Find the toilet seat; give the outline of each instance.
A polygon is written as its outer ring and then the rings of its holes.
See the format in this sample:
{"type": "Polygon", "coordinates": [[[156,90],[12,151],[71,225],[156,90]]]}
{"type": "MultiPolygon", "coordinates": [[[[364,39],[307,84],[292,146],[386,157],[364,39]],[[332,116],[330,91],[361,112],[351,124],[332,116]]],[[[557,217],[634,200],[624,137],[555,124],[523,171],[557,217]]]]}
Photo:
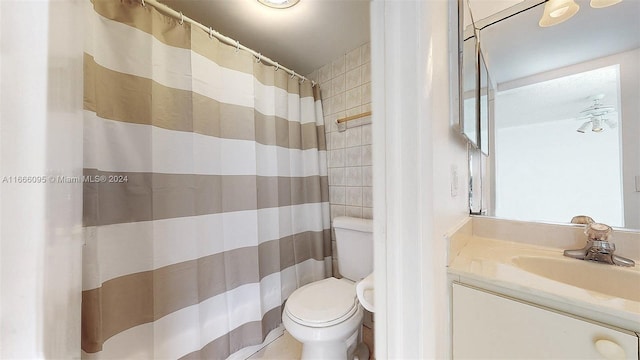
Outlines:
{"type": "Polygon", "coordinates": [[[338,324],[350,318],[357,312],[359,304],[356,295],[354,284],[344,280],[340,280],[332,277],[308,284],[296,290],[289,298],[286,303],[285,310],[290,319],[302,325],[310,327],[326,327],[338,324]]]}

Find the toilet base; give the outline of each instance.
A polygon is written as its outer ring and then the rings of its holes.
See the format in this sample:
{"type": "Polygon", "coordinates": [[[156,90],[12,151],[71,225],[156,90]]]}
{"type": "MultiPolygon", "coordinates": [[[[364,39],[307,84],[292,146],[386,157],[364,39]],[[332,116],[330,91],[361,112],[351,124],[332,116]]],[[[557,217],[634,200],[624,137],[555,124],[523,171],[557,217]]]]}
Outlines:
{"type": "Polygon", "coordinates": [[[361,328],[360,328],[345,341],[335,342],[306,342],[302,344],[302,349],[301,360],[318,359],[355,360],[369,360],[369,350],[366,344],[362,343],[361,328]]]}
{"type": "Polygon", "coordinates": [[[305,343],[302,348],[301,360],[316,359],[338,359],[345,360],[349,359],[347,353],[346,346],[342,346],[334,344],[320,343],[305,343]]]}

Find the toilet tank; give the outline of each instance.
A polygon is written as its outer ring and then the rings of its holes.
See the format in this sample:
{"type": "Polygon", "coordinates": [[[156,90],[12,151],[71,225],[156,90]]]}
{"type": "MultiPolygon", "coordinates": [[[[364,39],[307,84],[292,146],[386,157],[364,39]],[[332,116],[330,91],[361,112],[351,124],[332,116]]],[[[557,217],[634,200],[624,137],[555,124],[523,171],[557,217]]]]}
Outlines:
{"type": "Polygon", "coordinates": [[[333,221],[333,225],[336,239],[338,264],[339,272],[343,277],[353,281],[358,281],[367,276],[373,272],[373,221],[369,219],[364,219],[348,217],[336,217],[333,221]]]}

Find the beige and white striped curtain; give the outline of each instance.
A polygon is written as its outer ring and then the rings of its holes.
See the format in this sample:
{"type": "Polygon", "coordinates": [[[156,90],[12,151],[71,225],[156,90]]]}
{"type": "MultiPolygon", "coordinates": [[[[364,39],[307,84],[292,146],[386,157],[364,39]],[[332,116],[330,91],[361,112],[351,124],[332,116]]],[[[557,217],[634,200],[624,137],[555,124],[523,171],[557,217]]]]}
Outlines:
{"type": "Polygon", "coordinates": [[[297,287],[330,275],[330,228],[324,127],[318,88],[256,61],[252,55],[209,37],[206,32],[164,15],[151,6],[131,1],[95,0],[87,6],[84,118],[84,222],[86,237],[83,264],[82,345],[84,358],[221,359],[244,347],[261,343],[268,332],[280,325],[282,303],[297,287]]]}

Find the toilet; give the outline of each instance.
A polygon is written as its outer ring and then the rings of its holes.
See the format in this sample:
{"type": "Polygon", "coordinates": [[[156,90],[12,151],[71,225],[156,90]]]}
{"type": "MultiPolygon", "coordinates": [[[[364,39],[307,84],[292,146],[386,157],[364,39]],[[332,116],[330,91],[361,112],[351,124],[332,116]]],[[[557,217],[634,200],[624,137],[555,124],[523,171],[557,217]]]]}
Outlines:
{"type": "Polygon", "coordinates": [[[361,333],[364,311],[356,296],[356,283],[373,272],[373,251],[372,220],[347,217],[336,217],[333,221],[337,246],[339,271],[343,278],[339,279],[333,277],[310,283],[294,291],[286,302],[282,317],[284,326],[291,336],[302,343],[302,359],[369,359],[369,350],[363,342],[361,333]]]}

